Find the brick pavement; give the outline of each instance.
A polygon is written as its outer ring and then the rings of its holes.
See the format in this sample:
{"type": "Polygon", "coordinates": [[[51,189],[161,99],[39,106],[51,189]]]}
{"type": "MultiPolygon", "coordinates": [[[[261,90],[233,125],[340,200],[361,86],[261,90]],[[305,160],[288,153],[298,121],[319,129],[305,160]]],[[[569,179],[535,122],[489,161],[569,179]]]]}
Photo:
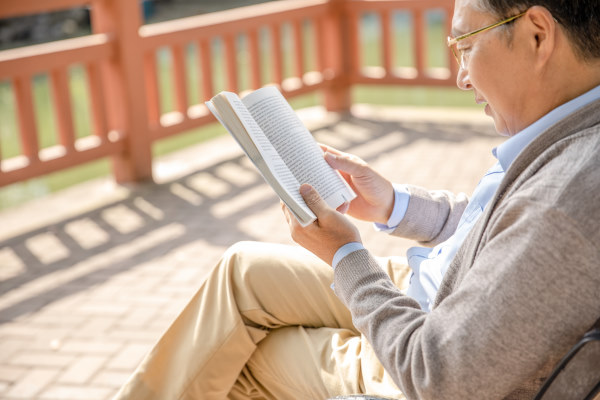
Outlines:
{"type": "MultiPolygon", "coordinates": [[[[106,179],[87,183],[4,212],[0,215],[0,399],[109,399],[123,382],[185,304],[223,251],[239,239],[291,243],[277,200],[228,135],[165,157],[155,163],[156,183],[117,187],[106,179]]],[[[480,177],[494,161],[489,150],[502,140],[494,134],[490,121],[477,110],[391,108],[357,105],[349,115],[325,113],[320,107],[300,110],[299,114],[319,140],[360,156],[392,180],[470,193],[480,177]]],[[[358,222],[366,246],[378,255],[402,254],[411,242],[375,234],[369,224],[358,222]]]]}

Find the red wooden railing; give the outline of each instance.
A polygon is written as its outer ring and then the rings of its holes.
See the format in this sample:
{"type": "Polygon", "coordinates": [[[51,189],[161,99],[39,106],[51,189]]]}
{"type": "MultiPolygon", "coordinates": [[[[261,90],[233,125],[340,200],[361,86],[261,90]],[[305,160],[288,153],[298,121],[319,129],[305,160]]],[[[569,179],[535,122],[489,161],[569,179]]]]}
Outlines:
{"type": "Polygon", "coordinates": [[[323,92],[325,106],[330,110],[347,110],[351,104],[350,88],[356,84],[454,86],[455,66],[449,60],[447,68],[433,70],[426,65],[424,14],[429,10],[442,10],[449,31],[453,0],[309,0],[279,1],[143,26],[139,0],[1,0],[0,19],[86,5],[90,6],[93,33],[89,36],[15,49],[0,51],[0,82],[9,82],[14,96],[22,154],[0,161],[0,186],[24,180],[105,157],[112,158],[115,179],[120,183],[152,178],[152,144],[157,140],[214,122],[202,102],[215,94],[215,76],[213,72],[211,44],[215,39],[221,40],[224,48],[225,89],[238,92],[240,88],[236,41],[240,35],[246,38],[249,57],[249,90],[270,83],[278,84],[287,98],[319,90],[323,92]],[[39,74],[47,74],[51,83],[58,145],[40,149],[32,91],[32,78],[39,74]],[[68,69],[77,64],[85,67],[93,125],[93,135],[76,139],[68,84],[68,69]],[[397,10],[411,14],[414,67],[398,69],[393,62],[393,36],[390,17],[397,10]],[[378,43],[382,57],[380,67],[366,67],[360,55],[360,21],[365,12],[379,15],[381,39],[378,43]],[[170,52],[175,109],[163,113],[160,104],[161,97],[167,95],[159,90],[156,57],[158,51],[170,52]],[[197,48],[201,87],[193,87],[187,80],[185,49],[191,45],[197,48]],[[264,78],[259,35],[266,30],[269,37],[270,76],[264,78]],[[282,44],[282,27],[291,27],[293,47],[284,52],[282,44]],[[314,49],[315,68],[306,71],[307,49],[314,49]],[[303,33],[305,26],[312,27],[314,43],[307,44],[303,33]],[[190,91],[196,91],[199,104],[189,104],[190,91]],[[292,72],[284,76],[284,63],[293,65],[292,72]]]}

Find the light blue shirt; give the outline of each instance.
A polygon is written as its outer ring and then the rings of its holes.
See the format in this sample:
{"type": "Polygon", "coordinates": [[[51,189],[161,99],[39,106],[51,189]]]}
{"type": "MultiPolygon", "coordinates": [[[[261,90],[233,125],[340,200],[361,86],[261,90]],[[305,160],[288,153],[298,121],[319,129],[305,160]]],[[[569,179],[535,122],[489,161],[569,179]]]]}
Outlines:
{"type": "MultiPolygon", "coordinates": [[[[508,139],[492,151],[498,162],[488,170],[475,189],[453,235],[447,240],[432,248],[420,247],[412,247],[407,252],[407,260],[412,273],[406,294],[416,299],[424,311],[430,311],[433,304],[442,279],[456,253],[467,235],[493,196],[506,171],[522,150],[538,136],[553,125],[580,108],[600,98],[600,85],[578,97],[558,107],[518,133],[508,139]]],[[[403,185],[394,185],[395,197],[394,209],[386,225],[375,224],[376,229],[385,232],[392,233],[402,220],[407,209],[411,196],[403,185]]],[[[365,248],[359,243],[353,242],[340,247],[334,256],[332,264],[334,268],[347,255],[354,251],[365,248]]]]}

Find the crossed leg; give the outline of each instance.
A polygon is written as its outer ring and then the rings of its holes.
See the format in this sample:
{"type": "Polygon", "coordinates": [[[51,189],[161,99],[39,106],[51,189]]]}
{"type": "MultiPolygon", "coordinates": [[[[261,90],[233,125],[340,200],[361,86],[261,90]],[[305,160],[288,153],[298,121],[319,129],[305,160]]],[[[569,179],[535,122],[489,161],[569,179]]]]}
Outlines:
{"type": "MultiPolygon", "coordinates": [[[[248,399],[252,398],[293,399],[319,399],[338,394],[366,392],[385,394],[398,391],[383,370],[365,341],[352,325],[351,315],[330,288],[333,277],[331,267],[300,247],[248,242],[241,242],[228,250],[192,299],[117,395],[116,399],[248,399]]],[[[402,268],[389,260],[382,266],[402,281],[407,277],[402,268]]]]}

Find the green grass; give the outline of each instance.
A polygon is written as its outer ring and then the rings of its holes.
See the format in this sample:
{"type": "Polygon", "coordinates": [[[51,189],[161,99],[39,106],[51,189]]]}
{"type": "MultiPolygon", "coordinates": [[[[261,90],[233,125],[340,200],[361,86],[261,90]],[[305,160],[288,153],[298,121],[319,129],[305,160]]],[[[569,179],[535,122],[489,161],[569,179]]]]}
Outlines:
{"type": "MultiPolygon", "coordinates": [[[[430,106],[474,106],[472,95],[453,88],[396,87],[376,86],[358,86],[352,89],[353,102],[376,104],[430,106]]],[[[99,160],[52,174],[0,188],[0,209],[7,208],[90,179],[111,174],[110,160],[99,160]]],[[[55,120],[52,111],[52,99],[48,76],[40,75],[33,79],[33,94],[40,147],[48,147],[58,143],[55,120]]],[[[16,109],[10,83],[0,81],[0,156],[4,159],[19,155],[21,151],[17,130],[16,109]]],[[[75,132],[78,138],[93,134],[85,70],[77,65],[70,68],[69,75],[75,132]]],[[[159,141],[153,145],[153,156],[159,156],[210,139],[226,132],[219,124],[212,124],[159,141]]],[[[447,62],[447,49],[444,44],[441,16],[435,13],[427,13],[426,20],[428,25],[427,36],[427,65],[431,67],[445,67],[447,62]]],[[[412,43],[409,34],[411,21],[408,15],[399,13],[393,16],[394,38],[394,65],[399,66],[413,66],[412,43]]],[[[170,71],[172,67],[170,52],[166,49],[160,49],[156,56],[161,96],[160,108],[162,112],[174,111],[173,81],[170,71]]],[[[361,31],[365,39],[360,43],[364,65],[381,65],[381,55],[376,44],[381,40],[375,28],[376,17],[367,15],[363,20],[361,31]]],[[[186,51],[186,61],[189,103],[194,105],[201,101],[201,89],[197,50],[195,46],[187,46],[186,51]]],[[[212,69],[215,93],[225,89],[223,43],[216,39],[212,44],[212,69]]],[[[248,42],[241,36],[238,40],[238,79],[240,91],[250,88],[248,42]]],[[[262,81],[266,82],[272,71],[267,31],[261,30],[259,34],[261,51],[262,81]]],[[[316,93],[298,97],[290,101],[293,108],[298,109],[319,104],[320,96],[316,93]]],[[[314,50],[308,46],[304,48],[306,70],[313,70],[316,64],[314,50]]],[[[283,78],[293,75],[292,57],[284,49],[283,78]]],[[[290,26],[284,25],[282,32],[282,45],[289,50],[292,43],[292,31],[290,26]]],[[[303,27],[305,43],[311,43],[315,40],[313,27],[306,23],[303,27]]]]}

